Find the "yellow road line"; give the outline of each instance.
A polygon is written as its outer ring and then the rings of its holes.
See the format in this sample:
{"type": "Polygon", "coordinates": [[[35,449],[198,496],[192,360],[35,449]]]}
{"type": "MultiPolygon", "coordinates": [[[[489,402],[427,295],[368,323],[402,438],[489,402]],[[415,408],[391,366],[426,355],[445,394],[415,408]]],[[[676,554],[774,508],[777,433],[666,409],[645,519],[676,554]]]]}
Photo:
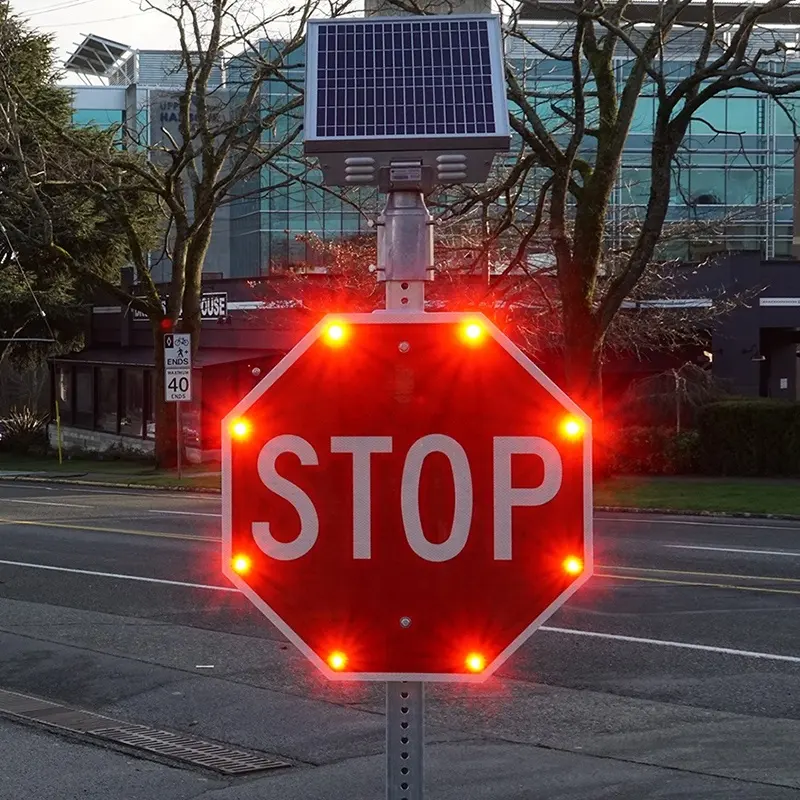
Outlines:
{"type": "Polygon", "coordinates": [[[113,528],[67,524],[33,520],[16,520],[0,518],[0,525],[15,525],[53,528],[69,530],[110,533],[160,538],[218,543],[220,539],[216,538],[195,535],[113,528]]]}
{"type": "Polygon", "coordinates": [[[684,585],[688,586],[746,591],[766,593],[773,593],[789,595],[800,596],[800,590],[780,589],[775,589],[758,586],[746,586],[716,583],[671,580],[665,579],[634,576],[629,576],[606,573],[595,573],[596,577],[642,582],[655,583],[671,585],[684,585]]]}
{"type": "Polygon", "coordinates": [[[800,583],[800,578],[793,578],[766,576],[756,576],[739,574],[676,570],[632,567],[628,566],[600,565],[596,565],[600,568],[633,572],[686,575],[704,577],[715,577],[739,579],[795,583],[800,583]]]}

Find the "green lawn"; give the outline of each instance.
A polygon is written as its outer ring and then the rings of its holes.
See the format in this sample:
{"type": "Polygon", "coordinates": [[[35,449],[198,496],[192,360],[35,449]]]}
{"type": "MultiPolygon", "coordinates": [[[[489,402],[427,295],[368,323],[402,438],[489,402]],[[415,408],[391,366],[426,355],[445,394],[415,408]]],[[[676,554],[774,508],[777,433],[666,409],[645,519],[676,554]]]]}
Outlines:
{"type": "Polygon", "coordinates": [[[66,459],[59,465],[57,457],[23,457],[0,453],[0,476],[5,472],[29,472],[42,477],[84,480],[98,482],[132,484],[146,486],[220,489],[220,480],[218,472],[219,465],[209,464],[185,466],[180,480],[174,470],[158,470],[150,463],[142,461],[110,460],[106,461],[82,458],[66,459]]]}
{"type": "Polygon", "coordinates": [[[595,487],[595,506],[606,506],[667,509],[686,511],[707,511],[761,514],[800,515],[800,480],[758,479],[754,478],[634,477],[616,477],[603,482],[595,487]]]}

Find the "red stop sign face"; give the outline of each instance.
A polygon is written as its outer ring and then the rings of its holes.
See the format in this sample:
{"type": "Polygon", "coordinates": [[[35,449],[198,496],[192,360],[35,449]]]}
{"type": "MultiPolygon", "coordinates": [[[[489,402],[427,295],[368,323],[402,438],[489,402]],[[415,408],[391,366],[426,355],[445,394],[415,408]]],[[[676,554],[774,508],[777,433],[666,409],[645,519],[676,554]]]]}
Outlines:
{"type": "Polygon", "coordinates": [[[223,421],[223,569],[232,582],[329,677],[368,680],[481,680],[490,674],[591,575],[590,423],[586,415],[482,315],[384,313],[327,317],[223,421]]]}

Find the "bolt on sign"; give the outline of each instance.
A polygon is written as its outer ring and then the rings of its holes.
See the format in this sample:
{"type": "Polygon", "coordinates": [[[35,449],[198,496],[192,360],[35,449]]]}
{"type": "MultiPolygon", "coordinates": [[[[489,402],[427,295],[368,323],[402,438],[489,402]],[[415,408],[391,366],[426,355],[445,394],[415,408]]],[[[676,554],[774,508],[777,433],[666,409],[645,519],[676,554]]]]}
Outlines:
{"type": "Polygon", "coordinates": [[[327,317],[239,403],[223,423],[223,570],[236,586],[329,677],[369,680],[482,680],[496,669],[592,574],[590,419],[503,334],[482,315],[453,313],[384,312],[327,317]]]}

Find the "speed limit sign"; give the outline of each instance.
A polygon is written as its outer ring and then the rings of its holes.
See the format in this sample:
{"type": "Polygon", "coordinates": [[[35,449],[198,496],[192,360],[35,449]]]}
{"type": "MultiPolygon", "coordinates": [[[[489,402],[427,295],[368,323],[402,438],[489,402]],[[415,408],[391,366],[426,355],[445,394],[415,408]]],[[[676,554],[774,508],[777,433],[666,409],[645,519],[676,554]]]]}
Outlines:
{"type": "Polygon", "coordinates": [[[191,401],[191,334],[164,334],[165,400],[169,402],[191,401]]]}

